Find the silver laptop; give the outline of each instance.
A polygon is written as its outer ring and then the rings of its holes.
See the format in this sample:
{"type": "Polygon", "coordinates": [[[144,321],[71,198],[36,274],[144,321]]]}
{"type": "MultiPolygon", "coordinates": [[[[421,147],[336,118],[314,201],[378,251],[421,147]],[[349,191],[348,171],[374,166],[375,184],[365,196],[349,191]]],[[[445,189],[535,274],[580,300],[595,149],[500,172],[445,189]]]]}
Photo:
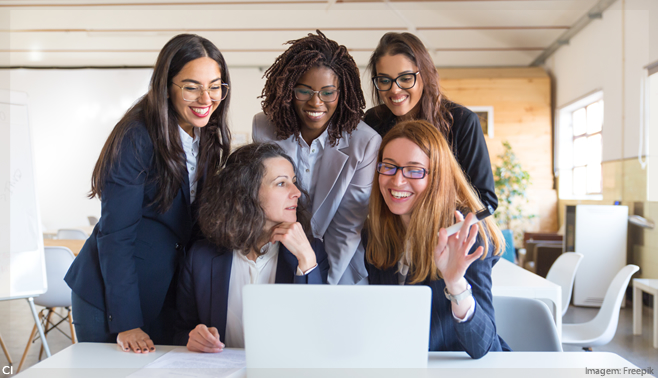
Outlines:
{"type": "Polygon", "coordinates": [[[249,285],[243,288],[244,310],[243,314],[247,369],[266,368],[426,368],[428,359],[431,301],[431,289],[426,286],[299,285],[287,284],[249,285]]]}

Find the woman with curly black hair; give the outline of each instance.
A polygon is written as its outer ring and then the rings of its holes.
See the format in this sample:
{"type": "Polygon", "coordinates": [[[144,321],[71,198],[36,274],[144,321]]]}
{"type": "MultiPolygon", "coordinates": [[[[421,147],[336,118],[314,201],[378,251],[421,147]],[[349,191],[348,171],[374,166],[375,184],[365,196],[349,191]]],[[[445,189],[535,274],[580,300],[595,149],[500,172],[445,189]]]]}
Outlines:
{"type": "Polygon", "coordinates": [[[309,192],[312,208],[311,224],[314,236],[323,239],[330,263],[329,284],[365,283],[364,249],[360,244],[360,232],[367,215],[368,202],[375,170],[377,153],[382,138],[361,120],[365,106],[365,100],[360,85],[359,70],[346,48],[329,39],[318,30],[316,34],[288,42],[290,46],[265,73],[266,83],[262,93],[263,112],[256,115],[253,122],[253,139],[258,142],[271,141],[278,143],[295,162],[299,170],[302,186],[309,192]]]}
{"type": "Polygon", "coordinates": [[[248,284],[294,283],[299,284],[319,284],[326,283],[329,266],[322,242],[310,236],[309,216],[304,206],[307,194],[298,185],[294,164],[279,146],[273,143],[255,143],[237,148],[230,156],[224,168],[217,174],[207,176],[199,206],[199,225],[206,239],[195,242],[187,254],[179,276],[177,301],[178,315],[175,340],[178,345],[187,345],[188,350],[200,352],[220,352],[224,347],[245,348],[242,323],[242,288],[248,284]]]}

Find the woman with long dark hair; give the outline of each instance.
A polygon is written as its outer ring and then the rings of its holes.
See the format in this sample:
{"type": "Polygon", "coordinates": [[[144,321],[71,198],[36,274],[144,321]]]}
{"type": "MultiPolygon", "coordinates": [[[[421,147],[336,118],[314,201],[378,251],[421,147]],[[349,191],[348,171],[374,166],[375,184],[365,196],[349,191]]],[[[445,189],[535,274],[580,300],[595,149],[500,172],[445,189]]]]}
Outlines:
{"type": "Polygon", "coordinates": [[[430,55],[420,39],[410,33],[389,32],[383,36],[368,62],[368,70],[372,73],[373,89],[373,101],[377,105],[366,112],[364,120],[383,137],[396,123],[407,120],[424,120],[433,125],[443,134],[467,178],[475,189],[478,196],[483,203],[497,209],[498,199],[495,193],[493,175],[489,156],[483,133],[477,115],[466,108],[447,99],[440,87],[438,72],[430,55]]]}
{"type": "Polygon", "coordinates": [[[293,162],[278,145],[271,143],[254,143],[236,149],[230,156],[224,168],[217,174],[207,176],[199,207],[199,225],[206,239],[195,242],[187,254],[180,276],[178,288],[178,312],[176,344],[187,345],[188,350],[200,352],[220,352],[224,347],[245,348],[242,317],[242,290],[245,285],[282,283],[311,284],[326,283],[329,265],[322,243],[319,239],[313,239],[306,204],[308,196],[299,183],[293,162]]]}
{"type": "Polygon", "coordinates": [[[432,291],[430,339],[429,351],[466,351],[472,358],[479,358],[491,351],[509,350],[507,344],[497,335],[491,289],[491,271],[504,249],[502,234],[491,217],[469,227],[474,220],[474,213],[484,207],[463,173],[443,135],[432,125],[423,120],[402,122],[393,127],[382,140],[369,208],[369,215],[366,225],[366,262],[369,284],[408,285],[428,285],[432,291]],[[447,237],[446,228],[463,219],[462,213],[467,214],[465,224],[457,234],[447,237]]]}
{"type": "Polygon", "coordinates": [[[156,62],[147,94],[128,110],[112,131],[101,152],[93,172],[90,196],[101,199],[101,218],[65,277],[72,290],[73,315],[78,340],[92,342],[117,342],[123,350],[144,353],[155,350],[154,344],[172,344],[175,315],[175,274],[186,245],[191,237],[196,215],[194,200],[201,190],[205,172],[215,172],[226,159],[230,149],[230,135],[227,123],[230,80],[227,66],[221,53],[210,41],[197,35],[183,34],[171,39],[162,49],[156,62]]]}
{"type": "Polygon", "coordinates": [[[330,261],[329,284],[345,284],[364,283],[367,272],[363,263],[363,248],[360,244],[360,232],[367,215],[367,204],[371,189],[377,151],[381,140],[380,136],[361,120],[365,103],[360,84],[359,70],[346,48],[318,31],[303,38],[287,42],[291,45],[265,73],[266,83],[262,93],[262,104],[263,112],[256,115],[253,121],[253,139],[258,142],[277,142],[293,160],[298,168],[302,183],[310,195],[313,232],[315,237],[323,239],[330,261]]]}

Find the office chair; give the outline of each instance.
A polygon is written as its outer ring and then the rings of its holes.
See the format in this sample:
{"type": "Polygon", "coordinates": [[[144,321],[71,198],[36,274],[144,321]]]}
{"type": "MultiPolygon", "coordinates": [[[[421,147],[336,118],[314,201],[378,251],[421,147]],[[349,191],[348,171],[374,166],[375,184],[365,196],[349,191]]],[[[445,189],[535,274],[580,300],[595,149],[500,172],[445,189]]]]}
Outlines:
{"type": "MultiPolygon", "coordinates": [[[[76,340],[71,313],[71,290],[63,279],[75,257],[71,251],[65,247],[45,247],[44,251],[45,257],[46,273],[48,289],[45,293],[34,298],[34,304],[45,307],[39,313],[39,317],[42,322],[45,337],[51,331],[55,329],[67,336],[74,344],[76,340]],[[68,320],[70,331],[70,337],[57,327],[58,325],[68,320]],[[53,310],[61,306],[67,310],[67,316],[62,316],[53,310]],[[51,319],[53,314],[57,315],[61,318],[56,322],[51,319]]],[[[36,323],[33,328],[16,373],[20,372],[31,345],[36,340],[34,339],[37,329],[36,323]]],[[[39,355],[40,361],[43,350],[43,345],[39,355]]]]}
{"type": "Polygon", "coordinates": [[[89,237],[88,236],[85,232],[79,229],[59,229],[57,233],[57,239],[81,240],[85,240],[89,237]]]}
{"type": "Polygon", "coordinates": [[[581,346],[583,349],[591,351],[591,347],[604,345],[610,342],[614,336],[617,328],[621,303],[627,287],[632,275],[640,269],[635,265],[627,265],[621,269],[613,279],[606,292],[603,302],[599,311],[595,317],[590,321],[584,323],[572,324],[563,324],[562,335],[562,344],[581,346]]]}
{"type": "Polygon", "coordinates": [[[575,252],[569,252],[561,254],[553,264],[549,270],[546,279],[558,285],[562,288],[562,317],[567,312],[571,299],[575,276],[583,255],[575,252]]]}
{"type": "Polygon", "coordinates": [[[539,300],[530,298],[516,297],[494,296],[493,303],[495,314],[497,332],[514,351],[550,351],[561,352],[562,349],[553,317],[547,305],[539,300]]]}

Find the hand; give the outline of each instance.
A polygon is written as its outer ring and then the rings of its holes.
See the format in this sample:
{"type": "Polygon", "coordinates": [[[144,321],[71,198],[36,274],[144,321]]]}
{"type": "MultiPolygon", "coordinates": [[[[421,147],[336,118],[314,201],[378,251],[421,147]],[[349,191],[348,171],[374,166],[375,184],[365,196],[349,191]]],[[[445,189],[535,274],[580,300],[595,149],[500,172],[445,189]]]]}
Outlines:
{"type": "Polygon", "coordinates": [[[117,343],[122,350],[126,352],[131,350],[136,353],[147,353],[155,351],[155,347],[153,342],[150,338],[148,334],[141,330],[141,328],[137,328],[119,333],[117,337],[117,343]]]}
{"type": "Polygon", "coordinates": [[[205,324],[199,324],[189,333],[189,337],[187,345],[187,349],[190,351],[208,353],[217,353],[222,351],[225,346],[220,340],[220,337],[217,328],[213,327],[208,328],[205,324]]]}
{"type": "MultiPolygon", "coordinates": [[[[482,256],[484,250],[482,246],[478,247],[474,253],[469,255],[469,251],[475,242],[478,234],[478,225],[474,224],[470,227],[467,225],[474,220],[475,215],[471,213],[466,217],[466,221],[460,230],[448,239],[446,230],[442,228],[439,232],[439,242],[434,252],[434,257],[435,263],[443,278],[449,293],[458,294],[465,290],[466,286],[466,282],[464,276],[469,266],[476,260],[482,256]]],[[[460,222],[464,219],[460,212],[455,212],[456,222],[460,222]]]]}
{"type": "Polygon", "coordinates": [[[317,265],[315,254],[301,225],[298,221],[294,223],[281,223],[275,226],[271,232],[270,241],[273,242],[280,241],[298,260],[299,268],[303,273],[317,265]]]}

